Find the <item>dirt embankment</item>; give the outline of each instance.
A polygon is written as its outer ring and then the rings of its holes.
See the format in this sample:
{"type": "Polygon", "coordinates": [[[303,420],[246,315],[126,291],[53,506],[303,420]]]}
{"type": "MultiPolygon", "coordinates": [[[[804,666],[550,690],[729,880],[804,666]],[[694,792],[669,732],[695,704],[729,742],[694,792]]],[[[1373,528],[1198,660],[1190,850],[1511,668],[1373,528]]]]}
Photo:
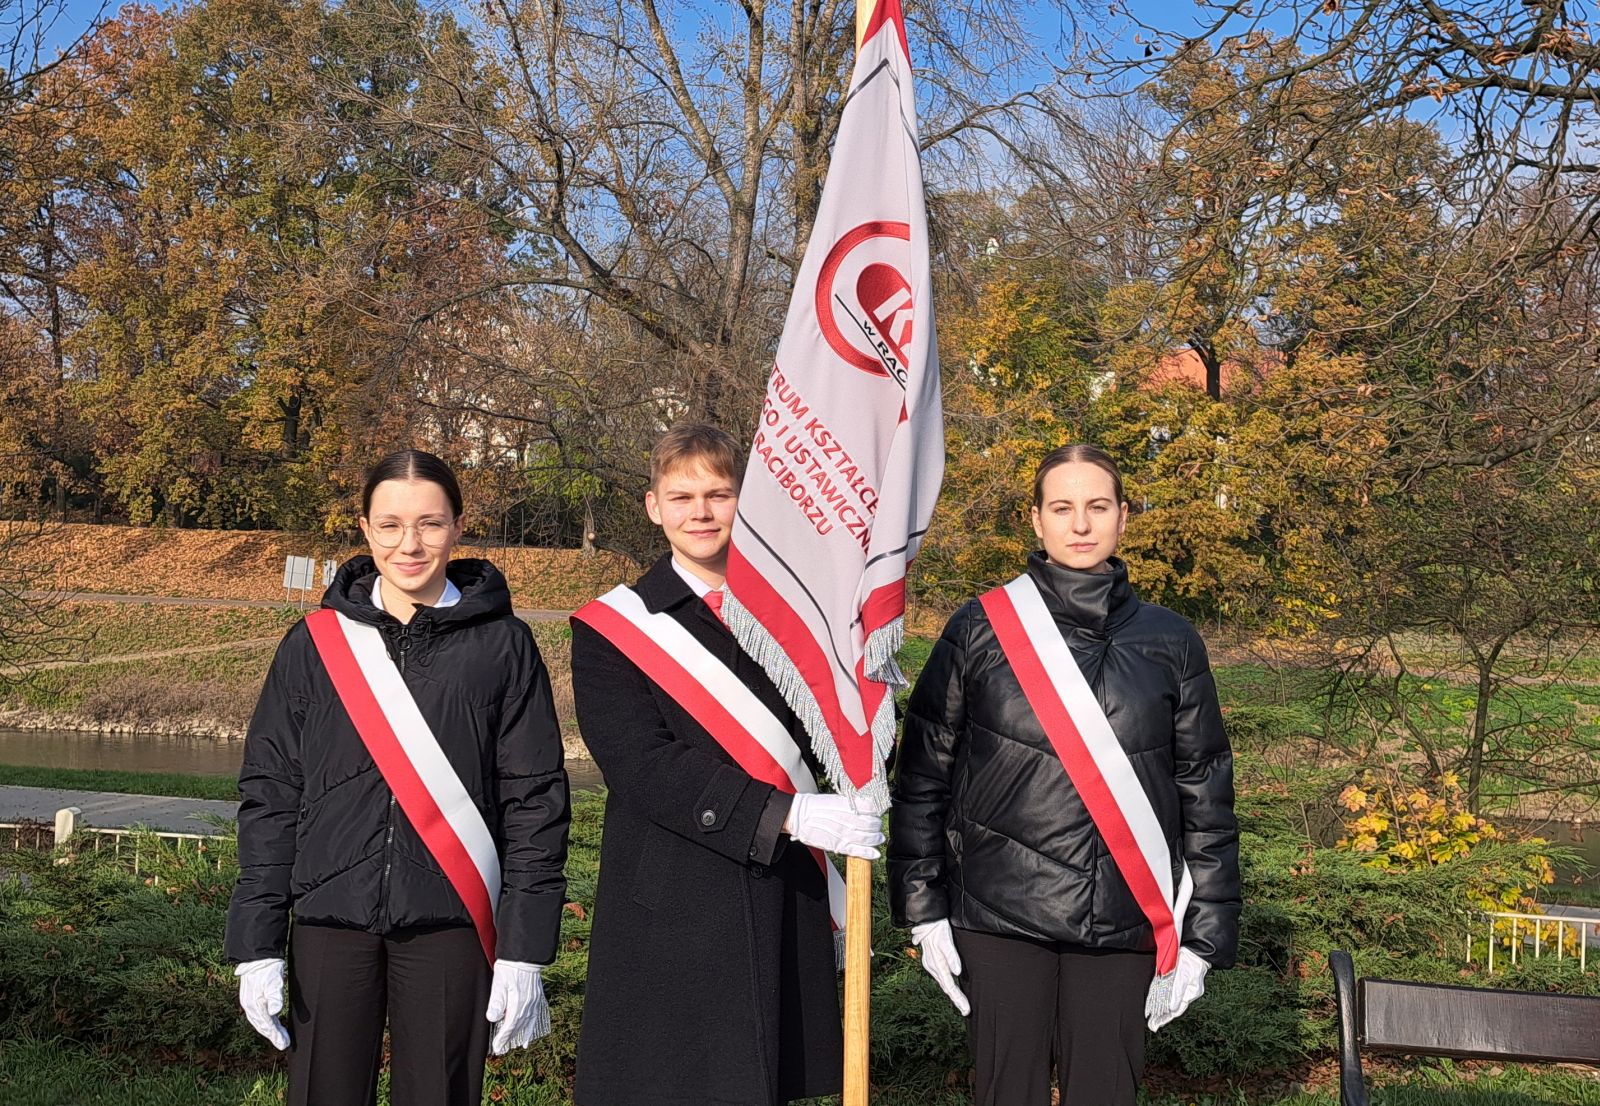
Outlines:
{"type": "MultiPolygon", "coordinates": [[[[114,734],[153,734],[210,737],[225,741],[243,738],[277,641],[252,639],[232,643],[156,649],[140,658],[121,652],[39,664],[20,673],[0,691],[0,729],[81,731],[114,734]]],[[[570,675],[570,648],[563,624],[534,623],[532,627],[549,671],[555,709],[569,757],[588,757],[577,731],[570,675]]],[[[169,619],[164,627],[170,640],[183,638],[181,620],[169,619]]],[[[93,654],[94,639],[85,639],[81,644],[93,654]]],[[[151,609],[133,610],[135,619],[151,609]]]]}
{"type": "MultiPolygon", "coordinates": [[[[263,531],[216,531],[71,524],[50,527],[21,550],[27,562],[45,573],[39,585],[72,592],[268,601],[283,600],[284,561],[289,555],[341,561],[363,550],[318,535],[263,531]]],[[[460,556],[487,557],[506,574],[516,607],[549,610],[570,610],[620,582],[632,580],[640,570],[631,560],[612,553],[583,554],[579,551],[487,546],[465,543],[457,550],[460,556]]],[[[307,594],[313,599],[320,594],[320,585],[307,594]]]]}
{"type": "MultiPolygon", "coordinates": [[[[0,687],[0,728],[162,733],[237,738],[244,732],[278,635],[294,617],[281,612],[228,610],[219,605],[240,600],[281,604],[284,557],[303,556],[340,561],[359,551],[314,535],[261,532],[182,530],[72,524],[51,527],[22,548],[27,563],[42,573],[35,586],[75,596],[51,612],[60,641],[44,644],[8,671],[10,687],[0,687]],[[95,602],[94,594],[199,600],[194,606],[144,606],[95,602]]],[[[583,555],[580,551],[463,545],[461,556],[485,556],[505,571],[518,609],[568,611],[639,572],[631,560],[612,554],[583,555]]],[[[573,720],[568,648],[563,621],[532,623],[549,668],[569,755],[586,756],[573,720]]],[[[312,603],[320,597],[320,586],[306,595],[312,603]]]]}

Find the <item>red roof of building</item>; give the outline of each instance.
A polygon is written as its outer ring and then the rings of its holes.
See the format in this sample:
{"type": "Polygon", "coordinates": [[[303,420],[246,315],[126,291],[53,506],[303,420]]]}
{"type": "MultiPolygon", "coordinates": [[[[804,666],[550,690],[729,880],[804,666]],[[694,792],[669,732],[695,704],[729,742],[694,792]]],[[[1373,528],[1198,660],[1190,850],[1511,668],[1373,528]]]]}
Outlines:
{"type": "MultiPolygon", "coordinates": [[[[1206,387],[1206,367],[1199,354],[1189,347],[1164,354],[1154,370],[1145,378],[1143,386],[1149,388],[1160,387],[1170,383],[1184,383],[1202,390],[1206,387]]],[[[1223,392],[1229,391],[1241,373],[1251,378],[1258,378],[1282,363],[1282,354],[1275,350],[1262,349],[1252,364],[1232,359],[1224,361],[1220,367],[1220,384],[1223,392]]]]}

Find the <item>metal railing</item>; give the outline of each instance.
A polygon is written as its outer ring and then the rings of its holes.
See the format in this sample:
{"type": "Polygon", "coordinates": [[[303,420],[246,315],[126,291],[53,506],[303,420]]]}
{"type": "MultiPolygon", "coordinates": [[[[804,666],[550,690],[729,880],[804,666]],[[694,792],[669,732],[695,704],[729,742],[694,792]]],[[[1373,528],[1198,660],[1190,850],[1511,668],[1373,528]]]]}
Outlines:
{"type": "Polygon", "coordinates": [[[218,872],[222,869],[228,849],[236,846],[236,838],[226,835],[123,828],[107,828],[82,825],[78,820],[82,813],[77,807],[69,807],[57,811],[53,824],[35,821],[0,823],[0,849],[9,833],[13,852],[26,848],[36,851],[45,851],[65,843],[76,834],[92,843],[93,852],[102,852],[109,844],[114,856],[121,857],[126,849],[131,856],[134,874],[140,874],[148,851],[143,848],[145,842],[154,841],[157,848],[170,846],[180,853],[188,849],[196,854],[215,853],[214,865],[218,872]]]}
{"type": "Polygon", "coordinates": [[[133,874],[141,874],[142,843],[153,838],[158,848],[167,843],[173,843],[176,851],[181,853],[188,847],[198,855],[210,852],[215,853],[214,866],[220,872],[224,863],[224,850],[214,847],[223,843],[232,844],[235,839],[216,835],[140,830],[79,827],[78,832],[89,836],[94,841],[93,850],[100,853],[107,839],[111,839],[113,855],[122,856],[125,843],[131,843],[133,874]]]}
{"type": "MultiPolygon", "coordinates": [[[[1587,949],[1592,938],[1600,943],[1600,918],[1555,914],[1536,914],[1506,911],[1486,912],[1482,914],[1487,926],[1487,970],[1491,973],[1495,970],[1497,945],[1504,940],[1510,948],[1502,956],[1508,956],[1512,964],[1519,963],[1519,957],[1530,945],[1533,958],[1540,959],[1552,945],[1558,960],[1573,954],[1579,959],[1581,971],[1587,968],[1587,949]],[[1576,939],[1576,952],[1568,953],[1569,936],[1576,939]],[[1553,937],[1546,937],[1552,927],[1555,931],[1553,937]]],[[[1473,962],[1473,935],[1468,935],[1467,962],[1473,962]]]]}
{"type": "Polygon", "coordinates": [[[40,851],[53,847],[55,840],[54,827],[48,823],[33,821],[0,823],[0,849],[5,849],[9,842],[9,851],[20,851],[24,849],[40,851]]]}

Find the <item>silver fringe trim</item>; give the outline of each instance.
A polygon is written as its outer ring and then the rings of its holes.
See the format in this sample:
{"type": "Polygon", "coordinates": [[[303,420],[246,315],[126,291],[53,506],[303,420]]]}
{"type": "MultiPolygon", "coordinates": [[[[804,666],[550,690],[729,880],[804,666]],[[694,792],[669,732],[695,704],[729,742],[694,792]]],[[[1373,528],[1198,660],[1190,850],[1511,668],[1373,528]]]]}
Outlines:
{"type": "Polygon", "coordinates": [[[872,633],[865,644],[865,668],[869,676],[888,684],[890,688],[870,722],[874,753],[872,779],[864,786],[856,788],[843,769],[842,760],[822,712],[807,682],[776,640],[730,590],[725,595],[721,615],[743,650],[763,668],[791,709],[801,721],[811,739],[812,750],[835,790],[840,794],[860,795],[887,808],[889,795],[883,767],[895,741],[894,690],[907,684],[894,659],[904,637],[903,620],[899,617],[872,633]]]}
{"type": "MultiPolygon", "coordinates": [[[[810,735],[812,749],[834,789],[841,794],[861,796],[887,809],[890,795],[883,770],[896,738],[894,692],[908,684],[895,659],[904,639],[904,618],[898,617],[869,636],[864,647],[864,669],[870,677],[886,684],[889,689],[871,722],[874,754],[872,778],[864,787],[856,788],[843,769],[842,760],[829,728],[812,691],[793,662],[768,631],[731,591],[725,591],[721,614],[742,649],[762,667],[810,735]]],[[[844,971],[846,933],[842,927],[834,933],[837,970],[844,971]]]]}
{"type": "Polygon", "coordinates": [[[897,663],[897,655],[904,643],[904,618],[898,615],[894,620],[877,629],[867,638],[864,649],[865,669],[868,676],[889,686],[891,691],[908,687],[908,682],[897,663]]]}

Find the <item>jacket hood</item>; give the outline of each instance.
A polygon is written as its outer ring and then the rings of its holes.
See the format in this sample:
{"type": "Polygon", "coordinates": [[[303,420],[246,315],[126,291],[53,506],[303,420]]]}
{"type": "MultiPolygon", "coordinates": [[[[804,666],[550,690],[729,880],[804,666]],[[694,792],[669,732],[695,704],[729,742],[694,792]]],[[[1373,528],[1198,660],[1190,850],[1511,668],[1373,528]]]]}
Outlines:
{"type": "MultiPolygon", "coordinates": [[[[513,613],[509,587],[502,573],[490,561],[474,558],[461,558],[448,562],[446,576],[461,591],[461,600],[453,606],[428,608],[432,625],[439,631],[513,613]]],[[[372,604],[373,583],[378,575],[374,559],[369,555],[359,555],[343,563],[323,597],[322,606],[333,609],[357,621],[376,625],[395,620],[372,604]]]]}
{"type": "Polygon", "coordinates": [[[1106,561],[1109,571],[1094,572],[1068,568],[1048,561],[1042,551],[1034,551],[1028,558],[1026,571],[1038,586],[1053,617],[1060,623],[1097,633],[1105,633],[1127,622],[1136,612],[1140,603],[1129,582],[1126,563],[1115,555],[1106,561]]]}

